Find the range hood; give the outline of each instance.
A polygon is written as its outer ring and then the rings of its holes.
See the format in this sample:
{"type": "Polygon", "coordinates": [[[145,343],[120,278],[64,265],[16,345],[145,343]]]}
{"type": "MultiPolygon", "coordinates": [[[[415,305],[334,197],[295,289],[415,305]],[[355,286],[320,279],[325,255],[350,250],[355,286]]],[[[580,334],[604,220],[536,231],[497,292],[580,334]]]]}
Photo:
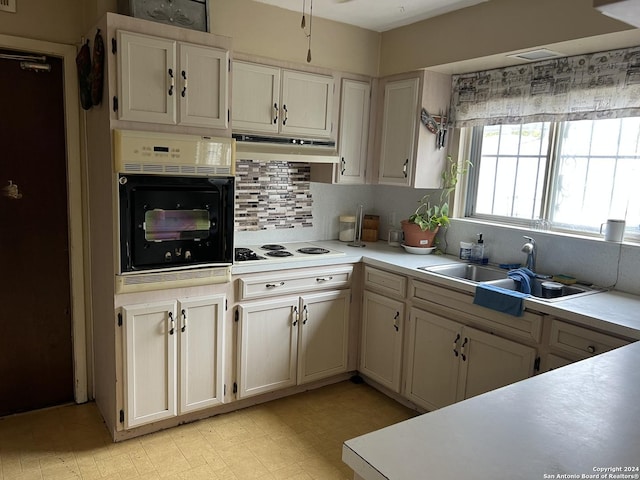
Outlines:
{"type": "Polygon", "coordinates": [[[339,163],[339,158],[334,141],[328,141],[281,137],[276,137],[241,134],[232,134],[236,142],[236,160],[270,161],[280,161],[310,163],[339,163]]]}
{"type": "Polygon", "coordinates": [[[594,8],[595,8],[605,15],[638,28],[640,27],[640,0],[594,0],[593,3],[594,8]]]}

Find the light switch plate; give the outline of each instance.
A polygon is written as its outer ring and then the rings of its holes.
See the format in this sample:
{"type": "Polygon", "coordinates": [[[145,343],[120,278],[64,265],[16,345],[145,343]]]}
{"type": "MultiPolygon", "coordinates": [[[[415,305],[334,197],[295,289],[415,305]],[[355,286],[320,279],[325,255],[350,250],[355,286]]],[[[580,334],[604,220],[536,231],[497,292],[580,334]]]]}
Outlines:
{"type": "Polygon", "coordinates": [[[0,0],[0,11],[3,11],[12,13],[16,13],[16,4],[17,0],[0,0]]]}

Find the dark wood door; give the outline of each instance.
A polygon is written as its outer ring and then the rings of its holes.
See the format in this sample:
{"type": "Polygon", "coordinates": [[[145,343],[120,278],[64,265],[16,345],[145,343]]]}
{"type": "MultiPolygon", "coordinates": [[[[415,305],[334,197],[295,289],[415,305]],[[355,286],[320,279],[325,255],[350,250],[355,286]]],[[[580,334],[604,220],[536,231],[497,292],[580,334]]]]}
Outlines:
{"type": "Polygon", "coordinates": [[[0,257],[1,271],[0,303],[2,310],[0,317],[0,415],[40,408],[72,401],[74,397],[67,210],[66,163],[62,59],[48,58],[51,72],[37,72],[22,69],[18,61],[0,59],[0,257]],[[7,188],[11,181],[17,188],[7,188]]]}

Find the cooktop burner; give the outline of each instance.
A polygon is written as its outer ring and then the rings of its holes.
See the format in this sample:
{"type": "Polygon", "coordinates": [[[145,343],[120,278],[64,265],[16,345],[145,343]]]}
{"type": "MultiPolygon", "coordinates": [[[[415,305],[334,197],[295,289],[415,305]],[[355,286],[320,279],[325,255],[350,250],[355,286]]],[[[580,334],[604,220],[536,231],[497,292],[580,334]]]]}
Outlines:
{"type": "Polygon", "coordinates": [[[267,245],[263,245],[259,248],[266,250],[273,251],[278,251],[285,250],[285,246],[277,244],[265,244],[267,245]]]}
{"type": "Polygon", "coordinates": [[[268,251],[265,255],[273,257],[287,257],[292,256],[294,255],[290,252],[280,249],[282,250],[276,250],[268,251]]]}
{"type": "Polygon", "coordinates": [[[292,262],[306,260],[314,261],[323,258],[341,256],[346,254],[341,251],[321,247],[312,243],[302,242],[293,242],[295,243],[246,245],[235,249],[235,262],[239,263],[252,260],[259,260],[263,262],[292,262]]]}
{"type": "Polygon", "coordinates": [[[330,252],[329,250],[319,247],[305,247],[303,248],[299,248],[297,251],[301,253],[308,254],[326,254],[330,252]]]}
{"type": "Polygon", "coordinates": [[[254,251],[248,248],[240,248],[234,248],[234,260],[237,262],[256,260],[265,260],[265,257],[257,255],[254,251]]]}

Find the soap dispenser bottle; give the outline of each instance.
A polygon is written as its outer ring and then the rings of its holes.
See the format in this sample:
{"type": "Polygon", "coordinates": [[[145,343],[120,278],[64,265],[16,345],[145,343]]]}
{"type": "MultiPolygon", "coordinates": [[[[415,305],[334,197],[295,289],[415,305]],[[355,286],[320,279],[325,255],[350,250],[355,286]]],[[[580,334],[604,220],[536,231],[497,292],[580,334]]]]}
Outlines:
{"type": "Polygon", "coordinates": [[[471,262],[482,264],[484,257],[484,247],[485,247],[482,233],[479,233],[477,242],[473,246],[471,256],[471,262]]]}

